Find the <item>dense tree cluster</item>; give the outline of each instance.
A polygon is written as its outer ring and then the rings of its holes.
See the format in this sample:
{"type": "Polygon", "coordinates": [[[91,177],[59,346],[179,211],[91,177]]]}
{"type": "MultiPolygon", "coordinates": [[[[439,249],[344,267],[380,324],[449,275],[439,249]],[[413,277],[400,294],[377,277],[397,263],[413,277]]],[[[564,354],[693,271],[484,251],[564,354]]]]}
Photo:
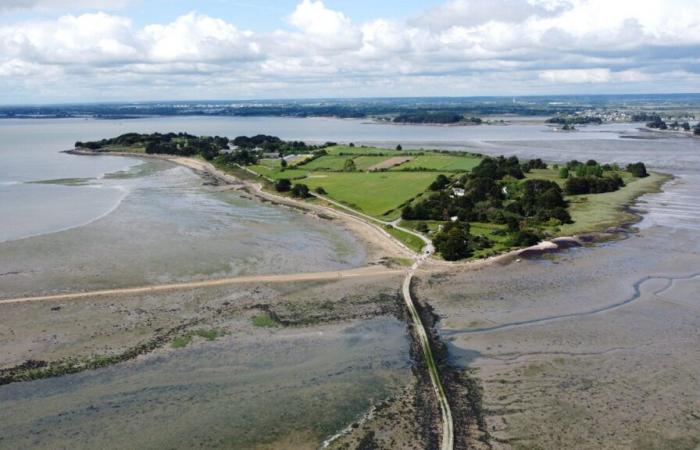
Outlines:
{"type": "Polygon", "coordinates": [[[577,116],[560,116],[551,118],[546,121],[546,123],[553,124],[558,124],[568,126],[575,125],[590,124],[594,124],[598,125],[603,123],[603,121],[600,117],[590,116],[577,116]]]}
{"type": "Polygon", "coordinates": [[[86,148],[94,150],[108,149],[110,147],[124,147],[127,152],[130,147],[143,146],[147,154],[165,154],[183,156],[189,156],[200,155],[209,161],[217,156],[221,150],[228,148],[229,142],[228,138],[216,136],[212,137],[206,136],[201,137],[183,133],[168,133],[164,134],[158,133],[148,134],[128,133],[115,138],[91,142],[76,142],[76,148],[86,148]]]}
{"type": "Polygon", "coordinates": [[[517,179],[523,179],[525,176],[519,160],[516,156],[507,158],[500,156],[495,158],[489,157],[484,158],[478,166],[473,169],[469,175],[473,178],[488,178],[494,180],[500,180],[507,176],[517,179]]]}
{"type": "Polygon", "coordinates": [[[596,177],[597,176],[572,177],[568,178],[565,183],[565,190],[568,195],[597,194],[600,193],[612,192],[617,190],[624,186],[624,182],[620,176],[614,173],[613,175],[596,177]]]}
{"type": "Polygon", "coordinates": [[[549,166],[540,159],[538,158],[527,161],[521,165],[523,172],[528,173],[532,170],[535,169],[547,169],[548,167],[549,166]]]}
{"type": "Polygon", "coordinates": [[[568,161],[567,166],[560,170],[560,177],[566,179],[564,190],[566,194],[571,195],[594,194],[616,191],[625,185],[621,177],[613,167],[608,165],[601,166],[596,160],[588,160],[585,164],[576,160],[568,161]]]}
{"type": "Polygon", "coordinates": [[[470,234],[470,224],[461,222],[447,222],[436,235],[433,241],[436,250],[442,255],[445,260],[452,261],[463,259],[472,256],[475,250],[492,247],[492,245],[486,238],[470,234]]]}
{"type": "Polygon", "coordinates": [[[431,193],[410,205],[404,206],[401,217],[406,220],[435,221],[448,222],[434,238],[436,249],[447,259],[460,259],[470,256],[475,250],[487,248],[491,245],[488,238],[471,236],[467,223],[472,222],[487,222],[506,225],[514,245],[539,239],[538,234],[528,228],[553,224],[571,223],[562,188],[554,181],[535,179],[524,180],[523,165],[528,170],[547,167],[540,159],[521,164],[517,157],[485,158],[469,173],[456,180],[440,175],[430,187],[431,193]]]}
{"type": "Polygon", "coordinates": [[[239,151],[224,153],[219,155],[215,160],[217,162],[221,164],[228,165],[240,165],[244,166],[257,164],[259,160],[259,153],[255,152],[251,150],[244,149],[239,151]]]}
{"type": "Polygon", "coordinates": [[[646,127],[649,128],[653,129],[666,130],[669,128],[666,122],[659,116],[655,116],[651,121],[647,122],[646,127]]]}
{"type": "Polygon", "coordinates": [[[393,118],[393,122],[398,123],[413,123],[436,124],[454,124],[465,121],[476,124],[482,124],[482,119],[474,117],[467,119],[465,119],[463,115],[450,112],[421,112],[419,113],[415,113],[401,114],[393,118]]]}

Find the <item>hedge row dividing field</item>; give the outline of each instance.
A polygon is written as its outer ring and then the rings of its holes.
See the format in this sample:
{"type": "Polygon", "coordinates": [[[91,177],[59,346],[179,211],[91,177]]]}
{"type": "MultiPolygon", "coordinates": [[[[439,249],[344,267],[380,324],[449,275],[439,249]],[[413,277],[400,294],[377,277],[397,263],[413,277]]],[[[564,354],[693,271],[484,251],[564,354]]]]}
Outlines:
{"type": "Polygon", "coordinates": [[[416,152],[367,147],[339,145],[326,148],[328,154],[304,163],[282,167],[280,160],[272,159],[263,159],[249,168],[260,175],[274,180],[289,179],[294,183],[304,183],[311,189],[322,188],[330,198],[371,216],[386,220],[393,220],[399,217],[401,207],[425,191],[442,171],[451,172],[461,171],[466,172],[478,164],[481,158],[475,155],[456,155],[426,151],[416,152]],[[387,169],[380,171],[367,171],[392,160],[397,161],[396,166],[387,165],[387,169]],[[349,172],[346,166],[349,159],[353,161],[354,167],[349,172]],[[403,157],[405,161],[398,160],[403,157]]]}

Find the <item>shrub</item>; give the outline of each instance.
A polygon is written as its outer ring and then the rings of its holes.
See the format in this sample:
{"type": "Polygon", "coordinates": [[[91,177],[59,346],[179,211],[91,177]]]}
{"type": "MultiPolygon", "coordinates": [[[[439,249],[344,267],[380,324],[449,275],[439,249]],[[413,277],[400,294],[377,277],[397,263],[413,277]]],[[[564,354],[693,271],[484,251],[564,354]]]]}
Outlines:
{"type": "Polygon", "coordinates": [[[294,184],[293,188],[292,186],[291,192],[292,196],[299,198],[306,198],[310,196],[310,192],[308,186],[304,184],[294,184]]]}
{"type": "Polygon", "coordinates": [[[631,173],[636,177],[640,178],[647,177],[648,175],[645,164],[641,162],[636,162],[638,163],[629,164],[627,167],[627,171],[631,173]]]}
{"type": "Polygon", "coordinates": [[[522,247],[527,247],[535,245],[540,242],[540,237],[532,231],[526,230],[521,230],[514,233],[509,242],[511,246],[522,247]]]}
{"type": "Polygon", "coordinates": [[[275,184],[275,188],[277,192],[288,192],[292,189],[292,184],[290,180],[288,179],[279,179],[275,184]]]}

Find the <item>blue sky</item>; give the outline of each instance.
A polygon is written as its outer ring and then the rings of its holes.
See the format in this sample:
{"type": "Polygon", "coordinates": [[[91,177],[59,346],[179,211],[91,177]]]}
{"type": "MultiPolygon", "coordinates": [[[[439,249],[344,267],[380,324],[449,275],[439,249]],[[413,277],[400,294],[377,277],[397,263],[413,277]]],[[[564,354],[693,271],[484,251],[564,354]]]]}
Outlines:
{"type": "Polygon", "coordinates": [[[158,100],[402,96],[436,96],[700,92],[700,3],[696,0],[407,0],[204,0],[1,0],[0,5],[0,104],[49,102],[158,100]]]}

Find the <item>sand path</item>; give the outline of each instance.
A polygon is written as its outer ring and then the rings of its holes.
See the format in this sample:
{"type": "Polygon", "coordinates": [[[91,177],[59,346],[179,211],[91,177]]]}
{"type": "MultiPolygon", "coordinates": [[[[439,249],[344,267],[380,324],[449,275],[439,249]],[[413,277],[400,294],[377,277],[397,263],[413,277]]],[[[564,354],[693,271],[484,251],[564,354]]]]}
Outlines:
{"type": "Polygon", "coordinates": [[[405,270],[389,269],[383,266],[369,266],[360,268],[338,271],[269,275],[257,275],[233,277],[209,280],[126,288],[120,288],[92,291],[17,298],[0,300],[0,305],[36,302],[69,300],[117,295],[144,294],[175,290],[203,288],[238,284],[257,283],[278,283],[312,281],[333,280],[403,274],[405,270]]]}

